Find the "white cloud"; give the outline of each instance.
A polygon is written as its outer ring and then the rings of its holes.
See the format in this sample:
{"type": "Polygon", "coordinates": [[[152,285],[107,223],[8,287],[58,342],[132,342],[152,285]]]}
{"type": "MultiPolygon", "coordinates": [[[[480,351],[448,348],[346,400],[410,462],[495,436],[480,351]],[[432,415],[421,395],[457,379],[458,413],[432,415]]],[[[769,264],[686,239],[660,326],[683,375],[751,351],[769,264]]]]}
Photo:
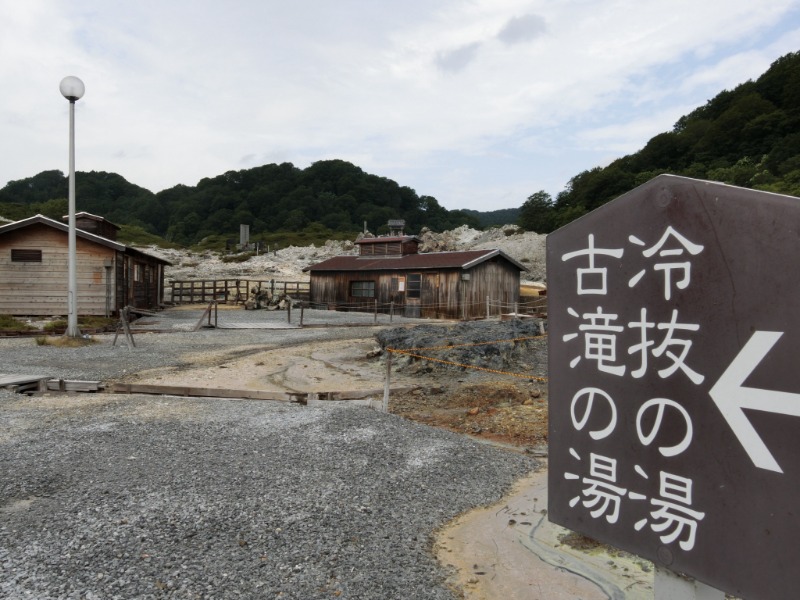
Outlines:
{"type": "Polygon", "coordinates": [[[449,72],[458,72],[465,68],[474,60],[481,45],[480,42],[472,42],[451,50],[438,52],[435,60],[436,64],[442,71],[449,72]]]}
{"type": "Polygon", "coordinates": [[[398,5],[350,0],[288,3],[271,0],[141,2],[122,4],[83,0],[67,4],[52,0],[0,1],[4,17],[0,25],[0,73],[8,91],[0,99],[4,136],[0,166],[0,184],[48,169],[66,169],[67,102],[58,94],[58,81],[67,74],[79,75],[87,85],[86,97],[77,103],[78,169],[116,171],[134,183],[155,191],[180,183],[194,185],[200,178],[269,162],[290,161],[301,167],[321,158],[341,158],[439,199],[447,208],[518,206],[538,188],[556,194],[572,175],[624,153],[635,151],[653,135],[671,128],[676,119],[722,90],[761,74],[775,58],[798,47],[797,1],[775,0],[765,5],[745,0],[674,1],[518,0],[414,0],[398,5]]]}
{"type": "Polygon", "coordinates": [[[514,44],[528,42],[537,39],[547,31],[547,26],[545,20],[540,16],[533,14],[529,14],[518,17],[512,17],[503,27],[497,35],[498,39],[508,44],[514,44]]]}

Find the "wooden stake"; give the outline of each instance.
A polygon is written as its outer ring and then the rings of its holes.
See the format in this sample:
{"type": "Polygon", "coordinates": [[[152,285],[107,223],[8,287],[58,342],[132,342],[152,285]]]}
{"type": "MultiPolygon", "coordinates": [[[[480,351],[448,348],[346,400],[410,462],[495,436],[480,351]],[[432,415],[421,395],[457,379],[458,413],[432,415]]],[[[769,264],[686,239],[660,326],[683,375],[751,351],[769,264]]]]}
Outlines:
{"type": "Polygon", "coordinates": [[[386,374],[384,390],[383,403],[382,409],[384,413],[389,413],[389,399],[390,383],[391,373],[392,353],[387,350],[386,367],[386,374]]]}
{"type": "Polygon", "coordinates": [[[136,345],[129,327],[128,318],[129,313],[127,305],[120,310],[120,321],[117,327],[112,345],[112,347],[115,347],[119,334],[121,328],[125,336],[129,351],[136,345]]]}
{"type": "Polygon", "coordinates": [[[208,308],[207,306],[193,330],[194,331],[199,331],[203,324],[203,322],[207,317],[210,326],[210,312],[212,307],[212,303],[209,303],[208,308]]]}

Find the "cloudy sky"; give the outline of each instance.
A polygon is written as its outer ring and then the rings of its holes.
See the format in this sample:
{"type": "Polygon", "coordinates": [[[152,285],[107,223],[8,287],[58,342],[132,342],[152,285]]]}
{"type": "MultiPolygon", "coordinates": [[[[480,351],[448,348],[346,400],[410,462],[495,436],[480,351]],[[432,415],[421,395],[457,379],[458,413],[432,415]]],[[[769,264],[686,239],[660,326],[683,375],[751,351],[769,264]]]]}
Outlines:
{"type": "Polygon", "coordinates": [[[676,120],[719,93],[762,74],[777,57],[800,50],[800,0],[303,0],[136,0],[0,0],[0,185],[50,169],[68,170],[68,103],[58,92],[62,77],[75,74],[85,82],[86,94],[76,105],[77,170],[112,171],[154,192],[179,184],[194,185],[202,178],[274,162],[290,162],[301,168],[321,159],[340,158],[439,200],[444,207],[489,210],[520,206],[530,194],[542,189],[555,196],[574,175],[640,149],[652,135],[671,129],[676,120]]]}

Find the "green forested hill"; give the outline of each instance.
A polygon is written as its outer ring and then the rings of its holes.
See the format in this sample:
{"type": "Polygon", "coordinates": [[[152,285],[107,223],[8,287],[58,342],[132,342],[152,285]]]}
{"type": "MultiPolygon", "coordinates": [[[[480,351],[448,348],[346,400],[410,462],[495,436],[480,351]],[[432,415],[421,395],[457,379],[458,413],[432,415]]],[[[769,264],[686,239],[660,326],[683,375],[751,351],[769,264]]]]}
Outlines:
{"type": "MultiPolygon", "coordinates": [[[[149,232],[181,244],[191,244],[211,235],[238,236],[239,224],[250,224],[252,240],[258,239],[259,234],[282,231],[356,232],[361,230],[365,221],[372,232],[384,230],[388,219],[405,218],[407,231],[416,233],[424,226],[440,231],[466,224],[479,228],[478,219],[463,212],[446,210],[432,196],[418,196],[415,191],[386,178],[366,173],[357,166],[340,159],[316,162],[304,170],[289,163],[271,164],[203,179],[194,187],[179,185],[156,194],[128,182],[118,174],[101,172],[76,172],[76,210],[102,215],[116,224],[137,226],[149,232]]],[[[59,171],[46,171],[27,179],[9,182],[0,192],[0,214],[11,219],[23,218],[39,212],[58,219],[67,212],[67,177],[59,171]]]]}
{"type": "Polygon", "coordinates": [[[480,223],[482,227],[502,226],[516,223],[519,216],[519,208],[509,208],[483,212],[464,208],[464,212],[476,218],[480,223]]]}
{"type": "Polygon", "coordinates": [[[577,174],[554,200],[544,192],[533,193],[522,207],[519,224],[530,230],[548,232],[571,221],[662,173],[666,173],[723,182],[744,187],[800,196],[800,52],[789,54],[775,61],[761,77],[720,93],[704,105],[678,120],[671,131],[656,135],[639,152],[620,158],[604,168],[596,168],[577,174]]]}

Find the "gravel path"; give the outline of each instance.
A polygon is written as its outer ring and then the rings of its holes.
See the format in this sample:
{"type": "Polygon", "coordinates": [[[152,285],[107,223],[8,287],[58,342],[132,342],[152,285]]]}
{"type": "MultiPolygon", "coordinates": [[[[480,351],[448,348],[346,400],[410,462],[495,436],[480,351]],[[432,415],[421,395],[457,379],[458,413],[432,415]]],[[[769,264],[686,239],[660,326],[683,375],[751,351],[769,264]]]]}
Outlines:
{"type": "MultiPolygon", "coordinates": [[[[432,533],[459,512],[497,500],[516,479],[536,466],[529,457],[487,446],[457,435],[363,408],[309,407],[264,402],[92,394],[27,397],[0,391],[0,597],[51,599],[210,598],[346,598],[357,599],[456,598],[444,584],[446,574],[430,553],[432,533]]],[[[73,349],[36,346],[32,339],[0,340],[0,372],[46,372],[49,376],[106,380],[137,369],[180,363],[182,353],[246,344],[284,344],[364,336],[364,330],[230,331],[138,335],[136,349],[110,348],[110,338],[99,345],[73,349]]]]}

